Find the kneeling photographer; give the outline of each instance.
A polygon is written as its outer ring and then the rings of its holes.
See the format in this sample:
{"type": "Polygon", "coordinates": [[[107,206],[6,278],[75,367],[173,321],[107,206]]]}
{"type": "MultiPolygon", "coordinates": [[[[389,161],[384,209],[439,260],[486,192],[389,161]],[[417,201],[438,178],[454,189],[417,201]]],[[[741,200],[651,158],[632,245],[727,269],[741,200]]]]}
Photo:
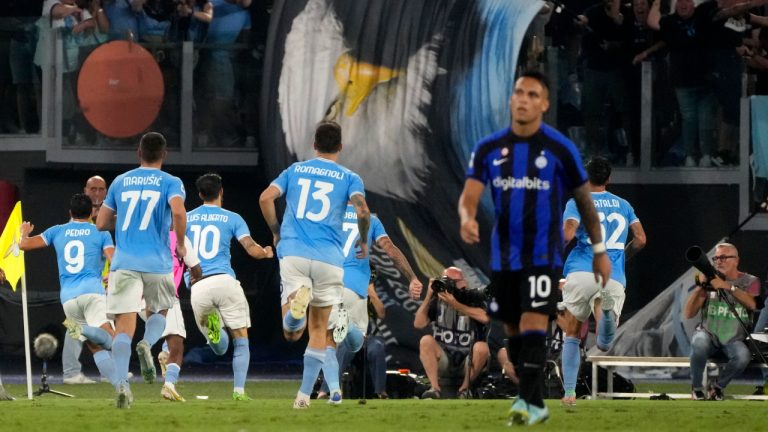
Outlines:
{"type": "Polygon", "coordinates": [[[423,329],[431,322],[433,328],[432,335],[424,335],[420,341],[420,358],[430,383],[430,389],[424,392],[422,398],[441,399],[440,377],[463,377],[463,382],[458,390],[458,398],[468,398],[470,384],[486,367],[490,354],[488,345],[485,340],[486,328],[490,321],[486,311],[485,293],[476,289],[468,289],[462,270],[456,267],[449,267],[444,270],[441,278],[430,281],[425,298],[415,315],[414,325],[415,329],[423,329]]]}
{"type": "MultiPolygon", "coordinates": [[[[744,370],[749,363],[752,356],[749,348],[745,342],[747,335],[743,326],[749,324],[749,314],[756,309],[756,298],[760,292],[760,282],[758,278],[738,270],[739,260],[738,252],[734,244],[722,243],[716,246],[715,255],[712,259],[716,272],[709,270],[704,273],[714,273],[703,281],[697,277],[696,284],[685,305],[684,312],[686,319],[692,318],[701,310],[701,320],[692,337],[690,358],[692,385],[692,396],[694,400],[722,400],[724,396],[723,391],[730,381],[744,370]],[[718,353],[724,354],[727,358],[727,363],[718,380],[711,385],[707,395],[702,385],[707,359],[718,353]],[[738,317],[732,313],[731,306],[736,310],[738,317]]],[[[702,265],[694,264],[701,271],[702,265]]]]}

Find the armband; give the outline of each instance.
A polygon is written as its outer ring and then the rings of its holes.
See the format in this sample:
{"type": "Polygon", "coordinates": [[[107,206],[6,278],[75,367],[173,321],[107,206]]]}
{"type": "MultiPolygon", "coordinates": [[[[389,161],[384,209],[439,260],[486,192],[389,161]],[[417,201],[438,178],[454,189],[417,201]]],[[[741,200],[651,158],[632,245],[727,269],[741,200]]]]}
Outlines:
{"type": "Polygon", "coordinates": [[[606,252],[606,247],[603,241],[592,245],[592,250],[595,255],[601,254],[606,252]]]}

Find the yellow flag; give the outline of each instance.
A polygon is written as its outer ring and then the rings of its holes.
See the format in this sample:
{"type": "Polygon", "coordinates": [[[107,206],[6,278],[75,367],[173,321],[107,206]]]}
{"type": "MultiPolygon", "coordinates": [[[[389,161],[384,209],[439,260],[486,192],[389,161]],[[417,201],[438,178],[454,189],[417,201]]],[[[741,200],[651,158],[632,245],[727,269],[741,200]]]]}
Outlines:
{"type": "Polygon", "coordinates": [[[19,248],[19,244],[21,236],[20,229],[22,222],[22,217],[21,202],[19,201],[15,206],[0,237],[0,267],[4,272],[7,279],[15,292],[19,280],[24,273],[24,254],[19,248]]]}

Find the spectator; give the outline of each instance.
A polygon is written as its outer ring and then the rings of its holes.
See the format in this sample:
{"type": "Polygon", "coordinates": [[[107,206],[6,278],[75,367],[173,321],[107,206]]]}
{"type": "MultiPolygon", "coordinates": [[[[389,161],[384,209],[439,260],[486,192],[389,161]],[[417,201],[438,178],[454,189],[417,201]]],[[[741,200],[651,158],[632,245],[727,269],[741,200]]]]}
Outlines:
{"type": "Polygon", "coordinates": [[[104,9],[110,23],[110,27],[108,35],[110,40],[129,40],[138,41],[139,35],[139,23],[133,5],[135,3],[137,8],[145,0],[104,0],[104,9]]]}
{"type": "Polygon", "coordinates": [[[39,129],[40,97],[40,80],[35,68],[33,60],[37,39],[37,31],[36,22],[39,18],[42,7],[42,0],[12,0],[9,5],[10,17],[12,31],[9,50],[10,58],[10,69],[12,80],[16,95],[15,105],[17,109],[19,133],[37,133],[39,129]]]}

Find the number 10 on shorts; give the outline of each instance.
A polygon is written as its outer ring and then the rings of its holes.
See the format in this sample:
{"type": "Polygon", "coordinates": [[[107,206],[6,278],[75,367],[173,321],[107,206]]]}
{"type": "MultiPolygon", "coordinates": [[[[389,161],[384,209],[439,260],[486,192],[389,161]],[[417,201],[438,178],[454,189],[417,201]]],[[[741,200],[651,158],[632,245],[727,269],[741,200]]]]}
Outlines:
{"type": "Polygon", "coordinates": [[[545,275],[532,275],[528,277],[528,279],[530,286],[530,297],[533,301],[538,298],[546,300],[549,298],[551,291],[552,284],[551,279],[549,275],[543,274],[545,275]]]}

